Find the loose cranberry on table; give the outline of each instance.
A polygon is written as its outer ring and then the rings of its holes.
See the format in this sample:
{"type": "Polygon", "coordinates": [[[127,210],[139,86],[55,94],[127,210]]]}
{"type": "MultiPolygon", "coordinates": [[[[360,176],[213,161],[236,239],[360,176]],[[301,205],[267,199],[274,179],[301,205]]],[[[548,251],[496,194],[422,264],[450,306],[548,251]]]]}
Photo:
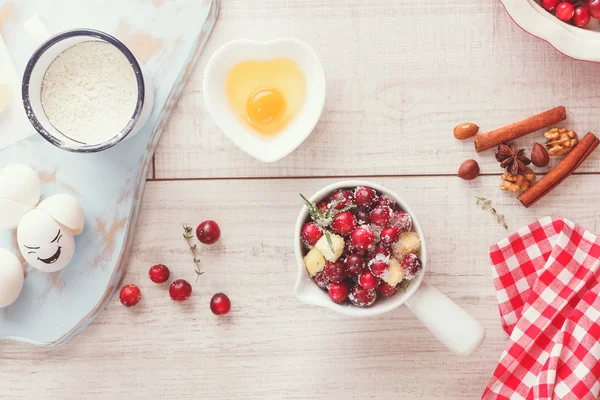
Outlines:
{"type": "Polygon", "coordinates": [[[166,266],[162,264],[158,264],[153,266],[149,269],[149,278],[155,283],[162,283],[166,282],[169,278],[170,276],[170,272],[167,266],[166,266]]]}
{"type": "Polygon", "coordinates": [[[354,253],[347,256],[345,260],[346,271],[349,276],[354,276],[358,275],[366,269],[366,263],[363,257],[358,254],[354,253]]]}
{"type": "Polygon", "coordinates": [[[347,283],[341,283],[335,282],[330,285],[328,294],[332,301],[339,303],[345,301],[348,296],[349,291],[347,283]]]}
{"type": "Polygon", "coordinates": [[[221,234],[219,226],[216,222],[211,220],[207,220],[199,224],[196,230],[196,235],[199,241],[203,243],[208,245],[213,244],[219,239],[221,234]]]}
{"type": "Polygon", "coordinates": [[[346,211],[338,214],[334,216],[333,222],[331,226],[333,230],[337,233],[341,235],[346,235],[351,233],[357,225],[357,221],[355,216],[351,213],[346,211]]]}
{"type": "Polygon", "coordinates": [[[335,191],[331,198],[331,201],[339,201],[334,208],[340,210],[343,208],[354,204],[354,196],[350,190],[344,189],[340,189],[335,191]]]}
{"type": "Polygon", "coordinates": [[[213,314],[218,315],[224,315],[229,312],[231,308],[231,304],[230,300],[227,295],[221,293],[217,293],[211,298],[210,305],[211,310],[213,314]]]}
{"type": "Polygon", "coordinates": [[[190,296],[192,292],[192,286],[186,281],[182,279],[177,280],[173,281],[169,288],[169,294],[172,300],[177,301],[183,301],[187,300],[190,296]]]}
{"type": "Polygon", "coordinates": [[[317,223],[313,222],[308,222],[310,223],[305,224],[302,229],[301,236],[303,243],[308,246],[314,246],[323,235],[323,231],[322,230],[317,223]]]}
{"type": "Polygon", "coordinates": [[[377,203],[378,197],[377,193],[374,189],[367,187],[357,187],[354,192],[354,198],[357,205],[370,209],[377,203]]]}
{"type": "Polygon", "coordinates": [[[366,226],[358,226],[351,234],[351,240],[352,244],[356,250],[360,251],[364,251],[368,249],[373,243],[375,239],[375,236],[373,231],[370,227],[366,226]]]}
{"type": "Polygon", "coordinates": [[[365,289],[373,289],[377,287],[379,282],[378,278],[369,271],[364,271],[359,277],[358,281],[360,285],[361,286],[365,289]]]}
{"type": "Polygon", "coordinates": [[[332,282],[341,282],[347,277],[345,264],[340,260],[334,262],[327,262],[324,269],[326,277],[332,282]]]}
{"type": "Polygon", "coordinates": [[[377,297],[377,293],[375,289],[366,289],[358,285],[353,287],[348,295],[350,302],[356,306],[361,307],[368,307],[372,305],[376,301],[377,297]]]}
{"type": "Polygon", "coordinates": [[[129,284],[131,285],[126,285],[122,287],[119,297],[122,304],[127,307],[131,307],[138,304],[141,298],[141,291],[137,286],[129,284]]]}

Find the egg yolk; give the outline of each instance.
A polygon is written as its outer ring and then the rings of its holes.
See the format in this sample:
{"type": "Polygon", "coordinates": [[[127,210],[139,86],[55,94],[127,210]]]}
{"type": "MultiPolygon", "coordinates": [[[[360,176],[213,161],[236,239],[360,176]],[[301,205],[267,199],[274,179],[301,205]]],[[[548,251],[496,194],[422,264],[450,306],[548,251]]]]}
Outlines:
{"type": "Polygon", "coordinates": [[[249,95],[246,105],[246,112],[250,122],[255,125],[264,125],[269,124],[274,121],[282,115],[286,106],[285,98],[277,89],[271,88],[259,88],[249,95]]]}

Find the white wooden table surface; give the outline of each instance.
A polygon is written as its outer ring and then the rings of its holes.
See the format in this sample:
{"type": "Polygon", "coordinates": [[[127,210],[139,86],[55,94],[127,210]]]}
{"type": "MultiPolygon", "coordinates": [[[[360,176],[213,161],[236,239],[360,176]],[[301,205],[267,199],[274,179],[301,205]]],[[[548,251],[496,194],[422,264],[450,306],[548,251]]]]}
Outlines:
{"type": "MultiPolygon", "coordinates": [[[[474,121],[487,131],[560,104],[568,107],[568,125],[579,132],[598,131],[600,65],[573,61],[514,26],[498,1],[370,0],[223,0],[219,22],[160,143],[145,194],[133,248],[124,282],[140,285],[144,300],[135,309],[125,309],[115,297],[103,314],[86,331],[61,348],[45,349],[17,343],[0,343],[0,399],[198,399],[479,399],[507,339],[500,326],[486,247],[508,233],[474,203],[476,194],[491,198],[513,230],[547,214],[561,214],[597,233],[598,216],[593,207],[599,200],[600,151],[594,154],[575,175],[529,211],[498,188],[500,171],[491,152],[475,155],[471,141],[459,142],[451,134],[457,122],[474,121]],[[292,292],[296,272],[292,243],[294,221],[301,204],[297,192],[312,194],[326,184],[347,177],[363,177],[390,187],[410,201],[425,231],[430,252],[427,279],[480,320],[487,328],[487,339],[471,358],[457,358],[437,342],[405,308],[374,318],[357,320],[298,303],[292,292]],[[201,88],[203,70],[210,55],[225,42],[237,38],[269,39],[282,36],[298,37],[310,43],[321,56],[328,79],[328,95],[324,115],[312,136],[294,153],[276,164],[266,165],[249,158],[220,133],[206,111],[201,88]],[[181,222],[195,225],[206,218],[218,221],[223,232],[219,244],[201,249],[203,274],[190,300],[180,305],[170,301],[167,289],[151,283],[146,275],[150,264],[167,263],[174,276],[194,281],[193,264],[181,235],[181,222]],[[453,176],[465,158],[479,159],[484,175],[469,184],[453,176]],[[226,291],[234,305],[226,318],[214,317],[207,306],[212,293],[226,291]]],[[[530,149],[537,136],[533,135],[517,142],[530,149]]]]}

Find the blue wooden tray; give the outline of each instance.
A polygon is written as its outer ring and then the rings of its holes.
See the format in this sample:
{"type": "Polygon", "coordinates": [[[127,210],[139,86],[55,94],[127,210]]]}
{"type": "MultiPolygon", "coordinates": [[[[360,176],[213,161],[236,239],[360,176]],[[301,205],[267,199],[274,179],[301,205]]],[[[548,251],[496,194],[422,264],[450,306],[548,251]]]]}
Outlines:
{"type": "MultiPolygon", "coordinates": [[[[155,104],[149,121],[137,135],[104,152],[92,154],[78,154],[66,152],[54,147],[36,134],[27,139],[0,151],[0,169],[12,163],[25,163],[37,170],[42,183],[42,197],[60,193],[67,193],[78,197],[84,210],[86,226],[82,234],[76,237],[76,254],[68,267],[56,273],[42,273],[25,265],[26,277],[23,292],[14,304],[0,311],[0,339],[22,341],[44,346],[62,345],[86,327],[102,311],[117,289],[125,267],[132,240],[147,172],[158,140],[187,80],[203,49],[217,19],[219,0],[73,0],[0,0],[0,30],[17,70],[21,74],[34,47],[25,46],[33,40],[24,30],[23,23],[37,13],[52,32],[84,27],[105,31],[125,42],[144,66],[146,74],[152,78],[155,91],[155,104]]],[[[0,246],[17,252],[14,232],[0,230],[0,246]]]]}

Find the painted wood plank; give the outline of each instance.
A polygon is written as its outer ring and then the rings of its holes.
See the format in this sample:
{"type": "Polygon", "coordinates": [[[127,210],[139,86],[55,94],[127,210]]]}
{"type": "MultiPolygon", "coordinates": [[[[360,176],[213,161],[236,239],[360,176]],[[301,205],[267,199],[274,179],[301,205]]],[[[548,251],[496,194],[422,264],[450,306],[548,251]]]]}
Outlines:
{"type": "MultiPolygon", "coordinates": [[[[463,160],[473,158],[481,162],[483,172],[498,172],[492,152],[476,155],[471,140],[462,142],[454,139],[452,130],[456,123],[474,121],[484,130],[491,130],[561,104],[566,106],[569,114],[567,126],[583,134],[590,130],[600,134],[597,119],[600,97],[594,84],[600,74],[600,64],[573,61],[562,55],[545,43],[526,34],[510,20],[500,2],[472,0],[445,2],[430,0],[388,1],[300,1],[273,0],[260,6],[253,0],[224,1],[220,17],[223,23],[217,27],[205,54],[209,56],[227,41],[240,38],[265,40],[286,36],[299,38],[309,43],[321,57],[327,76],[328,90],[325,111],[315,131],[293,154],[274,164],[266,165],[242,153],[220,132],[206,111],[202,90],[203,71],[209,57],[200,61],[156,151],[157,178],[236,177],[448,174],[455,173],[463,160]]],[[[582,166],[581,171],[600,171],[600,155],[596,154],[582,166]]],[[[530,150],[535,141],[543,140],[542,132],[516,142],[530,150]]]]}
{"type": "Polygon", "coordinates": [[[511,232],[544,215],[562,214],[596,233],[600,218],[592,209],[574,206],[584,198],[593,203],[600,201],[600,194],[590,188],[590,176],[575,176],[532,209],[524,209],[511,195],[499,191],[496,177],[483,177],[470,183],[447,177],[379,178],[372,179],[398,192],[412,205],[425,233],[429,251],[427,280],[479,319],[487,329],[487,337],[480,349],[467,360],[453,355],[440,345],[405,308],[373,318],[353,319],[299,303],[292,293],[296,272],[292,247],[293,226],[300,206],[299,192],[310,195],[334,179],[231,180],[160,182],[148,182],[130,258],[123,282],[140,285],[144,299],[135,309],[125,309],[114,297],[105,312],[81,334],[68,344],[56,349],[41,349],[18,343],[0,342],[0,380],[11,385],[0,385],[0,398],[71,398],[102,399],[118,393],[125,397],[147,398],[218,399],[439,399],[462,400],[479,398],[508,338],[500,326],[486,247],[508,234],[489,213],[476,208],[474,196],[482,195],[492,199],[499,212],[505,213],[511,232]],[[194,282],[194,266],[182,236],[181,223],[196,224],[209,217],[219,222],[223,234],[217,245],[201,247],[202,275],[189,302],[178,304],[170,300],[167,287],[154,284],[146,277],[149,266],[160,261],[171,267],[172,279],[183,278],[194,282]],[[210,313],[208,305],[213,292],[226,292],[234,303],[230,316],[219,319],[210,313]]]}

